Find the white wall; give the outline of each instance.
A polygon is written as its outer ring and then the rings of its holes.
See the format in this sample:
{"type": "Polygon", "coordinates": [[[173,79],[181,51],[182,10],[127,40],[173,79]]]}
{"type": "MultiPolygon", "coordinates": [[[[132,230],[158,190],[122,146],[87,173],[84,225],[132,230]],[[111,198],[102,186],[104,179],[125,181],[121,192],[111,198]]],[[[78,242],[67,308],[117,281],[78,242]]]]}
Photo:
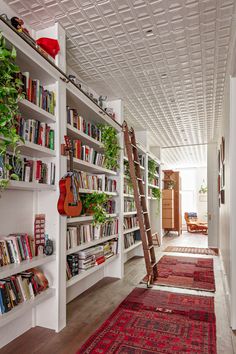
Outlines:
{"type": "Polygon", "coordinates": [[[182,183],[182,216],[183,224],[185,224],[184,217],[184,212],[197,212],[198,216],[201,220],[206,221],[207,207],[207,201],[200,201],[199,191],[204,180],[206,185],[207,181],[207,167],[197,167],[195,168],[190,168],[178,169],[180,172],[182,183]]]}

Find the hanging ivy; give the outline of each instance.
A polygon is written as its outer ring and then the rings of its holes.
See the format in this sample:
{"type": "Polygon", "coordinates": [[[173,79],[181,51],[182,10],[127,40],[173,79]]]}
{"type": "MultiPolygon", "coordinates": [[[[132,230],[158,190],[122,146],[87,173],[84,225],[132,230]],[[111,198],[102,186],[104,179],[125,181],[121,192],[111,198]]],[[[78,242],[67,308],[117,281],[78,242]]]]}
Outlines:
{"type": "Polygon", "coordinates": [[[99,193],[95,192],[90,194],[85,194],[85,195],[81,197],[82,202],[84,211],[86,213],[91,213],[93,217],[93,224],[96,225],[100,225],[105,223],[108,219],[107,220],[106,203],[108,202],[109,198],[105,193],[99,193]]]}
{"type": "Polygon", "coordinates": [[[118,168],[119,164],[119,161],[118,163],[120,148],[116,130],[114,128],[107,125],[100,125],[99,127],[101,130],[101,139],[104,146],[105,162],[105,167],[108,169],[114,170],[118,168]]]}
{"type": "MultiPolygon", "coordinates": [[[[13,46],[10,50],[6,45],[6,41],[1,32],[0,33],[0,164],[2,171],[0,171],[2,176],[0,180],[0,189],[6,188],[8,183],[8,178],[6,178],[7,172],[13,169],[13,166],[9,164],[4,164],[7,151],[8,151],[10,147],[14,155],[16,154],[16,149],[19,143],[23,140],[17,133],[16,129],[17,123],[17,114],[19,114],[18,102],[23,96],[21,93],[23,84],[18,75],[20,71],[19,67],[15,64],[16,58],[16,51],[13,46]]],[[[18,179],[18,175],[11,173],[11,179],[18,179]]]]}
{"type": "Polygon", "coordinates": [[[149,183],[153,183],[153,179],[155,178],[155,174],[157,173],[157,167],[158,167],[157,163],[153,160],[148,160],[148,179],[149,183]]]}

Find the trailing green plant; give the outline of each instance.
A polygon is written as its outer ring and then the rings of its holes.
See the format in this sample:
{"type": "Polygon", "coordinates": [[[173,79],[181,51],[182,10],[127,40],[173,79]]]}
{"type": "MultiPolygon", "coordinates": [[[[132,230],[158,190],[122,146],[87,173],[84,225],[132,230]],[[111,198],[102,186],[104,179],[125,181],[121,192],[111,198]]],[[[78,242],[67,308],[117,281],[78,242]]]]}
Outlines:
{"type": "Polygon", "coordinates": [[[86,195],[82,196],[83,211],[86,212],[86,211],[92,214],[93,218],[93,224],[95,225],[99,225],[104,224],[107,220],[105,207],[107,202],[109,198],[105,193],[99,193],[95,192],[90,194],[84,194],[86,195]]]}
{"type": "Polygon", "coordinates": [[[158,204],[157,205],[157,215],[159,214],[160,210],[160,206],[161,192],[159,188],[158,189],[156,188],[154,189],[153,187],[152,192],[152,196],[157,199],[158,204]]]}
{"type": "Polygon", "coordinates": [[[101,139],[104,146],[105,162],[105,167],[112,170],[117,169],[119,165],[118,163],[120,147],[119,148],[119,143],[116,130],[114,128],[107,125],[98,125],[101,130],[101,139]]]}
{"type": "Polygon", "coordinates": [[[158,167],[157,163],[153,160],[148,160],[148,179],[149,183],[152,183],[154,178],[155,178],[155,176],[157,172],[157,167],[158,167]]]}
{"type": "MultiPolygon", "coordinates": [[[[19,114],[18,102],[23,96],[21,92],[23,84],[17,75],[20,71],[19,67],[15,64],[16,58],[16,51],[14,47],[8,48],[6,44],[6,40],[0,31],[0,153],[2,169],[1,174],[3,178],[0,181],[0,189],[6,188],[8,183],[7,172],[13,169],[13,166],[8,164],[4,164],[6,153],[10,147],[14,155],[16,155],[16,149],[19,143],[23,140],[17,133],[16,127],[17,125],[17,114],[19,114]]],[[[11,179],[18,179],[17,174],[11,173],[11,179]]]]}

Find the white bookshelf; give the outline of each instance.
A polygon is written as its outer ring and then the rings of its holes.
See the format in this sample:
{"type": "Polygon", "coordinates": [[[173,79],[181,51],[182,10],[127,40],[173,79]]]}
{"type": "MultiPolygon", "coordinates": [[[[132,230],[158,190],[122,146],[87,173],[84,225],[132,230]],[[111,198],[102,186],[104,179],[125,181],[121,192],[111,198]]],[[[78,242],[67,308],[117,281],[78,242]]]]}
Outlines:
{"type": "MultiPolygon", "coordinates": [[[[92,215],[86,216],[88,215],[81,215],[83,216],[75,217],[67,218],[67,224],[82,223],[84,223],[89,222],[93,220],[93,216],[92,215]]],[[[116,213],[112,213],[110,214],[106,214],[107,218],[115,218],[119,215],[116,213]]]]}
{"type": "Polygon", "coordinates": [[[75,139],[79,139],[80,140],[85,144],[87,144],[93,147],[98,150],[104,149],[103,148],[103,144],[97,140],[93,138],[79,130],[73,127],[72,125],[68,124],[67,125],[67,129],[68,135],[75,139]]]}
{"type": "Polygon", "coordinates": [[[0,267],[0,279],[19,273],[31,268],[38,267],[42,266],[50,262],[51,262],[55,261],[56,257],[55,255],[50,255],[52,256],[38,256],[34,257],[31,259],[22,261],[21,263],[15,263],[0,267]]]}
{"type": "Polygon", "coordinates": [[[0,328],[1,328],[11,323],[16,320],[22,316],[27,312],[34,309],[35,307],[49,299],[55,296],[55,289],[51,288],[48,288],[33,298],[29,300],[23,302],[18,305],[8,312],[3,314],[0,314],[0,328]]]}
{"type": "Polygon", "coordinates": [[[67,255],[81,251],[90,247],[92,247],[99,244],[103,243],[116,238],[120,235],[116,234],[114,235],[113,235],[102,237],[96,240],[94,240],[90,242],[85,243],[69,249],[66,252],[67,255]]]}
{"type": "Polygon", "coordinates": [[[24,99],[20,101],[19,102],[19,106],[22,116],[27,119],[28,117],[32,117],[32,119],[36,119],[36,120],[50,124],[56,123],[56,119],[54,115],[39,107],[33,103],[27,100],[28,99],[24,99]]]}
{"type": "Polygon", "coordinates": [[[128,248],[124,249],[124,252],[125,254],[129,252],[142,245],[142,241],[135,241],[135,243],[131,246],[128,248]]]}
{"type": "Polygon", "coordinates": [[[41,183],[31,182],[18,181],[10,180],[8,185],[7,188],[7,189],[12,190],[33,191],[54,191],[56,190],[56,186],[54,185],[45,184],[41,183]]]}
{"type": "Polygon", "coordinates": [[[124,229],[123,234],[125,234],[130,233],[136,231],[140,229],[139,226],[137,226],[132,228],[126,229],[124,229]]]}
{"type": "Polygon", "coordinates": [[[70,287],[75,284],[89,276],[95,272],[103,268],[115,260],[119,257],[119,254],[116,254],[107,259],[106,260],[106,261],[101,264],[90,268],[90,269],[83,271],[77,275],[73,277],[67,281],[67,288],[70,287]]]}
{"type": "Polygon", "coordinates": [[[81,170],[92,173],[96,173],[105,174],[113,176],[117,176],[117,172],[107,169],[103,167],[99,166],[96,165],[80,159],[74,158],[74,169],[77,170],[75,169],[81,170]]]}
{"type": "Polygon", "coordinates": [[[99,193],[104,193],[111,196],[118,196],[118,193],[117,192],[101,191],[97,190],[85,189],[81,188],[80,189],[79,188],[80,194],[84,194],[99,193]]]}
{"type": "Polygon", "coordinates": [[[131,211],[129,212],[123,212],[125,213],[122,215],[126,216],[130,216],[138,214],[137,213],[137,211],[131,211]]]}
{"type": "Polygon", "coordinates": [[[38,158],[49,157],[54,157],[56,156],[56,152],[53,150],[43,146],[35,144],[31,142],[26,141],[25,144],[19,145],[19,148],[18,148],[22,155],[24,155],[30,157],[38,158]]]}

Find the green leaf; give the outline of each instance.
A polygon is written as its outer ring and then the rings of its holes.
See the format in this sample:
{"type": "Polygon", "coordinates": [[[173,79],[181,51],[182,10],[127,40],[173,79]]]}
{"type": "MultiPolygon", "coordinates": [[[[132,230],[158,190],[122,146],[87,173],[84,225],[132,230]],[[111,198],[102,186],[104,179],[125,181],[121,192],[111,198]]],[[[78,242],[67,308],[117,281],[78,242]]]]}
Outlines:
{"type": "Polygon", "coordinates": [[[13,47],[12,50],[11,55],[12,59],[16,59],[16,55],[17,55],[15,47],[13,47]]]}

